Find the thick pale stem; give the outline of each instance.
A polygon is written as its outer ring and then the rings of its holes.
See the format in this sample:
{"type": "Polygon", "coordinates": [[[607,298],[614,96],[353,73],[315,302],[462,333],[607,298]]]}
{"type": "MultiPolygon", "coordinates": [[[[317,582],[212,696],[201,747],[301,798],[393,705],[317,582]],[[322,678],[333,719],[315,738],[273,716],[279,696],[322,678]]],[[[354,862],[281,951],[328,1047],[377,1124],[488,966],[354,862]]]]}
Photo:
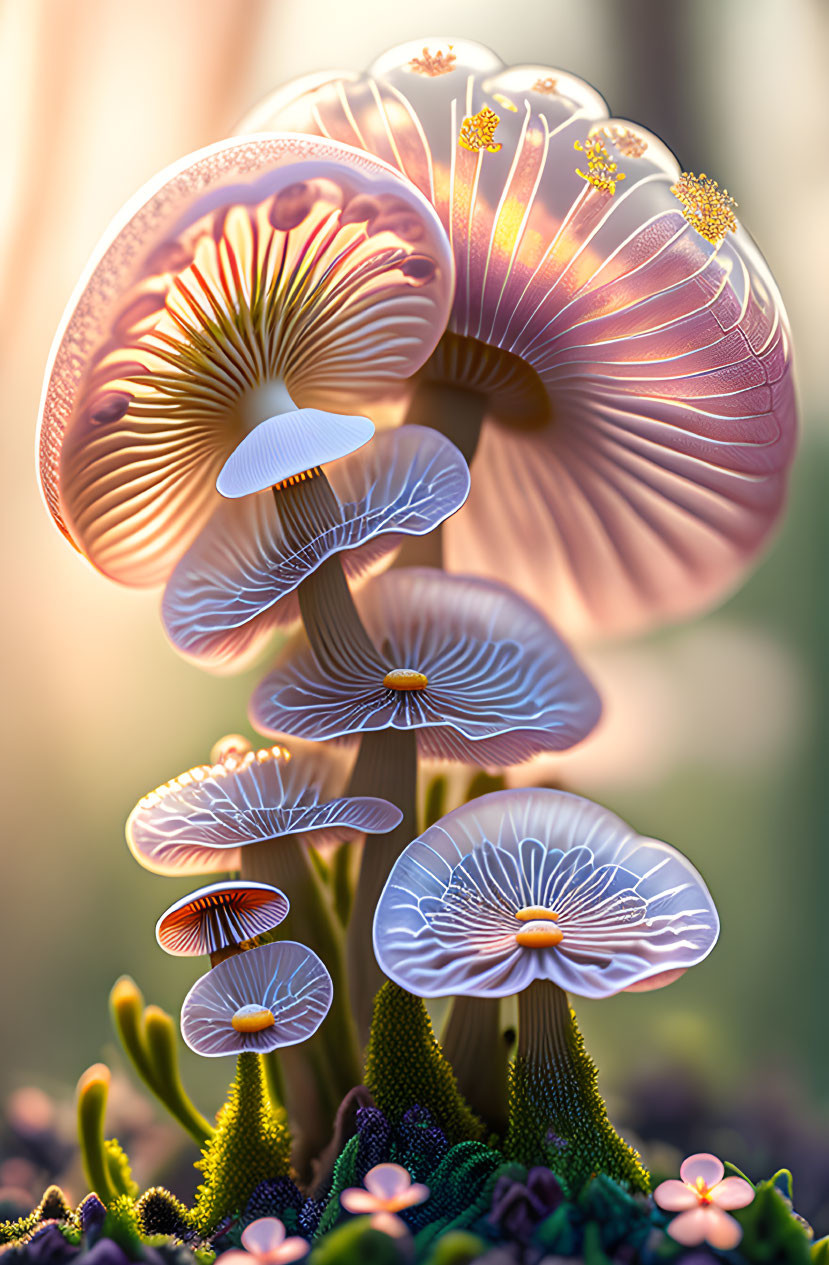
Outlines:
{"type": "Polygon", "coordinates": [[[458,996],[453,1001],[449,1019],[441,1042],[444,1054],[453,1069],[461,1093],[472,1109],[501,1137],[505,1133],[507,1121],[507,1066],[508,1046],[503,1033],[500,1018],[500,999],[458,996]]]}
{"type": "Polygon", "coordinates": [[[385,980],[374,956],[372,936],[374,915],[378,900],[394,862],[416,833],[417,730],[390,729],[364,733],[348,790],[348,794],[381,796],[396,804],[404,814],[400,824],[386,835],[369,837],[364,845],[356,891],[346,939],[346,953],[353,1009],[360,1040],[365,1044],[370,1030],[374,996],[385,980]]]}
{"type": "Polygon", "coordinates": [[[568,1040],[573,1027],[573,1021],[566,993],[550,980],[536,980],[518,996],[518,1013],[519,1023],[517,1056],[542,1069],[551,1070],[567,1059],[569,1048],[568,1040]]]}
{"type": "Polygon", "coordinates": [[[473,388],[438,381],[420,380],[415,386],[404,422],[434,428],[444,435],[458,447],[469,465],[475,454],[487,405],[487,394],[473,388]]]}
{"type": "Polygon", "coordinates": [[[380,680],[386,670],[360,619],[338,555],[334,555],[326,560],[300,584],[298,591],[299,602],[305,628],[315,657],[323,673],[339,677],[345,671],[351,673],[362,661],[376,671],[380,670],[380,680]]]}
{"type": "MultiPolygon", "coordinates": [[[[471,388],[438,382],[422,380],[415,385],[405,422],[429,427],[442,433],[458,447],[469,465],[477,448],[486,407],[486,395],[471,388]]],[[[443,567],[443,523],[425,536],[411,536],[406,538],[394,563],[394,567],[429,566],[439,568],[443,567]]]]}

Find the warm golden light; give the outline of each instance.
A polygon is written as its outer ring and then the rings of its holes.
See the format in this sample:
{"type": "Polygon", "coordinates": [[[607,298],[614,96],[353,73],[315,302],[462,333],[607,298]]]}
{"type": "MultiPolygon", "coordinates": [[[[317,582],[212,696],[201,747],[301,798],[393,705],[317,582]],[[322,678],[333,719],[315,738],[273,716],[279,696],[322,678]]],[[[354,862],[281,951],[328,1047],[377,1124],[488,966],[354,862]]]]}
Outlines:
{"type": "Polygon", "coordinates": [[[250,1006],[245,1006],[236,1011],[231,1020],[232,1027],[239,1033],[255,1033],[264,1031],[275,1025],[275,1017],[269,1009],[250,1006]]]}
{"type": "Polygon", "coordinates": [[[428,686],[428,679],[426,675],[413,669],[398,669],[389,670],[383,680],[383,685],[387,688],[401,691],[422,690],[428,686]]]}

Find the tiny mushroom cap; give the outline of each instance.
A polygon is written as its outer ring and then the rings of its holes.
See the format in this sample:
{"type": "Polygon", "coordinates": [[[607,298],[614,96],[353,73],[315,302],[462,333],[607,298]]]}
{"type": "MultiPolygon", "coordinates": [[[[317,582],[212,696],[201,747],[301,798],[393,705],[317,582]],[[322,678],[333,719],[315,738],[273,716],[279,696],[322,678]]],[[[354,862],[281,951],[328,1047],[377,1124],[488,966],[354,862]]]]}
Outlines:
{"type": "Polygon", "coordinates": [[[242,849],[249,844],[289,835],[304,835],[316,846],[353,839],[364,833],[386,833],[399,823],[402,813],[388,801],[372,797],[331,797],[332,784],[342,775],[343,764],[334,752],[294,741],[290,750],[279,745],[241,754],[232,746],[225,758],[212,765],[196,766],[142,798],[130,815],[126,828],[128,846],[139,863],[153,872],[166,875],[202,874],[240,869],[242,849]]]}
{"type": "MultiPolygon", "coordinates": [[[[178,650],[213,670],[237,669],[256,656],[275,628],[299,619],[298,586],[329,557],[339,552],[348,578],[355,579],[375,567],[399,545],[401,536],[427,534],[458,509],[469,492],[469,469],[459,450],[436,430],[410,424],[400,429],[380,433],[369,447],[325,470],[336,500],[336,513],[329,522],[306,514],[302,516],[302,545],[289,538],[274,498],[253,496],[223,502],[169,577],[162,603],[162,616],[168,636],[178,650]]],[[[297,499],[293,513],[303,515],[297,499]]]]}
{"type": "Polygon", "coordinates": [[[536,609],[502,585],[474,578],[450,576],[434,568],[402,568],[374,578],[356,595],[356,608],[372,642],[384,650],[374,658],[345,646],[339,660],[323,672],[303,632],[285,648],[274,671],[258,685],[249,707],[253,725],[267,734],[289,733],[317,741],[390,728],[417,730],[421,755],[470,763],[499,764],[519,762],[541,750],[562,750],[582,740],[597,723],[601,706],[597,693],[565,645],[536,609]]]}
{"type": "Polygon", "coordinates": [[[195,982],[185,998],[181,1014],[181,1032],[186,1043],[194,1052],[210,1057],[235,1055],[247,1051],[263,1053],[305,1041],[318,1029],[329,1010],[333,995],[331,978],[322,961],[307,947],[292,941],[280,941],[262,945],[224,960],[195,982]]]}
{"type": "Polygon", "coordinates": [[[282,891],[265,883],[239,880],[212,884],[201,888],[175,902],[159,918],[156,928],[156,940],[167,953],[179,956],[196,956],[213,954],[228,946],[241,944],[271,930],[284,920],[289,910],[289,901],[282,891]]]}
{"type": "Polygon", "coordinates": [[[495,792],[476,799],[443,817],[406,848],[395,863],[376,909],[373,946],[382,971],[410,992],[426,997],[459,994],[494,998],[523,992],[534,980],[549,980],[573,994],[599,999],[650,982],[653,987],[665,984],[708,956],[717,939],[720,924],[711,896],[696,869],[670,845],[638,835],[613,813],[581,797],[547,788],[495,792]]]}
{"type": "Polygon", "coordinates": [[[661,140],[634,122],[611,117],[600,94],[567,71],[536,65],[507,67],[487,48],[454,36],[412,40],[385,53],[365,73],[337,72],[287,85],[240,125],[244,129],[279,126],[355,144],[397,166],[433,203],[452,241],[458,282],[447,333],[420,377],[439,385],[463,386],[486,397],[469,501],[445,528],[449,569],[489,575],[514,585],[571,633],[622,633],[688,615],[717,601],[732,588],[770,535],[783,505],[796,425],[791,340],[783,304],[765,260],[734,214],[734,199],[709,176],[684,172],[661,140]],[[533,548],[525,548],[531,519],[533,548]]]}
{"type": "Polygon", "coordinates": [[[243,496],[354,451],[374,433],[365,409],[394,395],[427,358],[445,326],[453,285],[453,262],[443,229],[430,203],[399,173],[361,151],[308,136],[266,135],[223,141],[188,156],[159,174],[124,208],[103,239],[64,315],[47,370],[39,426],[39,468],[42,491],[57,526],[98,569],[124,585],[160,585],[221,503],[221,495],[243,496]]]}

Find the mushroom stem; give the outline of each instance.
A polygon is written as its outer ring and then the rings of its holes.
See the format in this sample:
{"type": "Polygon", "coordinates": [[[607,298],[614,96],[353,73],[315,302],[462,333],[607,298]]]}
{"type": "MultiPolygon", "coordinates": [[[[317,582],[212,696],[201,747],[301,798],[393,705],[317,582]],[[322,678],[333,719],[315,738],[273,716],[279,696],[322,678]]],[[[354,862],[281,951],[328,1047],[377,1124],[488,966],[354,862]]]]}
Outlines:
{"type": "Polygon", "coordinates": [[[516,1057],[510,1073],[509,1124],[504,1150],[509,1158],[530,1167],[538,1163],[547,1164],[564,1181],[572,1198],[599,1172],[635,1190],[647,1193],[651,1182],[637,1155],[619,1136],[608,1119],[606,1107],[597,1087],[597,1070],[585,1048],[565,992],[550,980],[536,980],[518,996],[519,1037],[516,1057]]]}
{"type": "Polygon", "coordinates": [[[423,378],[416,382],[404,422],[434,428],[451,440],[461,452],[469,465],[472,461],[477,448],[487,404],[487,397],[484,392],[471,387],[423,378]]]}
{"type": "Polygon", "coordinates": [[[345,669],[352,674],[355,662],[365,658],[381,678],[386,669],[360,619],[338,554],[327,559],[299,585],[297,592],[305,629],[314,654],[323,672],[340,677],[345,669]]]}
{"type": "Polygon", "coordinates": [[[392,729],[368,731],[363,734],[347,793],[351,795],[374,795],[389,799],[401,809],[403,816],[397,827],[385,835],[372,837],[364,843],[356,889],[346,939],[346,955],[353,1010],[359,1037],[363,1044],[369,1037],[374,997],[385,980],[374,955],[372,934],[375,908],[393,864],[404,848],[416,835],[417,736],[416,729],[392,729]]]}
{"type": "Polygon", "coordinates": [[[242,873],[244,878],[268,883],[290,893],[291,909],[276,933],[279,939],[296,940],[317,952],[330,973],[334,987],[333,1003],[317,1034],[302,1046],[303,1059],[296,1059],[285,1049],[281,1055],[286,1080],[285,1100],[304,1142],[312,1155],[328,1141],[338,1105],[347,1092],[360,1081],[360,1061],[356,1034],[348,1004],[342,935],[318,873],[303,843],[291,835],[247,845],[242,851],[242,873]],[[311,1069],[311,1083],[304,1063],[311,1069]]]}
{"type": "Polygon", "coordinates": [[[490,1129],[503,1136],[507,1125],[507,1064],[509,1047],[502,1031],[500,1019],[500,999],[458,995],[454,998],[446,1027],[441,1040],[444,1055],[452,1067],[462,1095],[476,1114],[483,1119],[490,1129]]]}
{"type": "MultiPolygon", "coordinates": [[[[477,448],[486,407],[486,394],[472,388],[424,379],[416,382],[404,422],[433,428],[453,442],[470,465],[477,448]]],[[[439,568],[443,567],[443,523],[425,536],[408,536],[400,548],[394,563],[394,567],[429,566],[439,568]]]]}

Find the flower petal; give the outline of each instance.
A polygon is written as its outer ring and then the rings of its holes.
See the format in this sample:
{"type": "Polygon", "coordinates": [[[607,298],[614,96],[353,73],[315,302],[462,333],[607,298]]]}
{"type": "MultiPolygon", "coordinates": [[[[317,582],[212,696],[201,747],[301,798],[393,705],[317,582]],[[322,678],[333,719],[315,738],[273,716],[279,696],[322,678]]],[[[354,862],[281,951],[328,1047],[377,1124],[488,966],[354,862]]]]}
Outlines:
{"type": "Polygon", "coordinates": [[[745,1207],[755,1199],[755,1191],[748,1181],[736,1176],[732,1176],[724,1179],[709,1190],[709,1197],[714,1204],[723,1209],[733,1209],[745,1207]]]}
{"type": "Polygon", "coordinates": [[[653,1192],[653,1197],[658,1206],[667,1211],[684,1211],[698,1206],[700,1201],[697,1193],[684,1182],[674,1179],[670,1179],[659,1184],[653,1192]]]}
{"type": "Polygon", "coordinates": [[[395,1212],[421,1203],[428,1199],[430,1194],[429,1186],[419,1183],[414,1183],[394,1197],[390,1210],[395,1212]]]}
{"type": "Polygon", "coordinates": [[[395,1238],[403,1238],[409,1236],[409,1230],[400,1217],[388,1212],[377,1212],[371,1218],[371,1227],[395,1238]]]}
{"type": "Polygon", "coordinates": [[[723,1179],[724,1169],[722,1162],[715,1156],[709,1153],[695,1153],[684,1160],[680,1169],[680,1178],[691,1186],[695,1186],[700,1179],[709,1188],[715,1185],[723,1179]]]}
{"type": "Polygon", "coordinates": [[[271,1217],[264,1217],[251,1222],[242,1233],[241,1238],[242,1243],[246,1250],[254,1255],[265,1256],[276,1250],[284,1241],[286,1234],[285,1226],[279,1219],[271,1217]]]}
{"type": "Polygon", "coordinates": [[[298,1236],[293,1236],[286,1239],[278,1248],[275,1256],[271,1258],[272,1265],[287,1265],[291,1262],[302,1259],[310,1250],[310,1244],[304,1239],[298,1236]]]}
{"type": "Polygon", "coordinates": [[[363,1188],[345,1188],[340,1195],[341,1205],[349,1212],[357,1214],[366,1213],[372,1213],[378,1210],[380,1202],[376,1196],[363,1188]]]}
{"type": "Polygon", "coordinates": [[[375,1166],[366,1173],[364,1183],[367,1189],[379,1199],[390,1200],[397,1198],[411,1187],[411,1177],[406,1168],[398,1164],[392,1163],[384,1163],[375,1166]]]}

